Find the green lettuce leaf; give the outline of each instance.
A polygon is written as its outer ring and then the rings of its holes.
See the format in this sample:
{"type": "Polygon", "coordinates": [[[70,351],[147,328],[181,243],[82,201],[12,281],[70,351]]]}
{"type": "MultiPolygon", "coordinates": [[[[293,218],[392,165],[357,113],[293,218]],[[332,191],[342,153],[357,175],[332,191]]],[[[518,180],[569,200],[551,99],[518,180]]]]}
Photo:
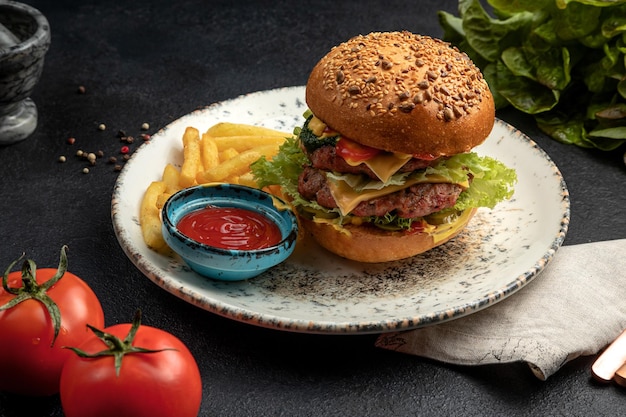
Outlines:
{"type": "Polygon", "coordinates": [[[515,170],[509,168],[497,160],[486,156],[481,157],[474,153],[457,155],[453,158],[453,162],[457,167],[452,167],[447,164],[447,168],[456,172],[463,168],[467,169],[473,176],[470,187],[461,193],[454,208],[457,210],[464,210],[470,208],[484,207],[493,208],[500,202],[508,199],[512,196],[514,191],[513,187],[517,180],[517,176],[515,170]]]}
{"type": "Polygon", "coordinates": [[[300,196],[297,190],[298,182],[298,178],[304,166],[310,162],[307,157],[302,151],[299,146],[299,139],[291,137],[286,139],[279,149],[279,153],[270,161],[263,157],[251,164],[250,167],[257,183],[260,187],[264,187],[272,185],[280,185],[285,193],[293,198],[300,196]]]}
{"type": "Polygon", "coordinates": [[[491,89],[497,110],[509,106],[533,116],[541,130],[560,142],[588,148],[592,147],[603,150],[613,150],[626,143],[626,117],[614,118],[608,123],[593,112],[612,106],[626,104],[626,0],[488,0],[489,13],[479,0],[459,0],[458,16],[442,11],[438,15],[440,24],[444,30],[444,38],[465,52],[482,71],[491,89]]]}

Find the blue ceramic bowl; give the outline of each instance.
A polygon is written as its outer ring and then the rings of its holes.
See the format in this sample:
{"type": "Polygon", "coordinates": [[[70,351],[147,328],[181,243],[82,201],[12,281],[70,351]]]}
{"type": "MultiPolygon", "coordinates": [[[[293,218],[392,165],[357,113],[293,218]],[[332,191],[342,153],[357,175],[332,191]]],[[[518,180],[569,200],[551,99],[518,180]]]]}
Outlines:
{"type": "Polygon", "coordinates": [[[238,185],[221,183],[194,186],[177,192],[168,199],[162,210],[163,225],[162,230],[165,241],[193,270],[204,276],[215,279],[229,281],[245,280],[256,276],[285,260],[294,251],[298,234],[298,227],[295,215],[286,203],[266,192],[252,188],[238,185]],[[223,249],[198,242],[182,234],[176,226],[181,218],[192,211],[204,208],[210,205],[221,207],[231,207],[250,210],[265,215],[279,227],[282,238],[278,244],[263,249],[247,250],[223,249]]]}

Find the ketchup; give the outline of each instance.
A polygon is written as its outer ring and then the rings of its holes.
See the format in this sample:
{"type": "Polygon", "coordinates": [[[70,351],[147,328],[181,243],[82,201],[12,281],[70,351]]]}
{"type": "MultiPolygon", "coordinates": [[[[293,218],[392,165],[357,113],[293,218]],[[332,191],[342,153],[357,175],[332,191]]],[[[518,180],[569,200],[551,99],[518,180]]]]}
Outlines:
{"type": "Polygon", "coordinates": [[[224,249],[248,250],[265,248],[278,244],[282,237],[279,227],[264,215],[250,210],[231,207],[208,206],[191,212],[183,216],[178,222],[177,227],[182,234],[196,241],[207,245],[224,249]]]}

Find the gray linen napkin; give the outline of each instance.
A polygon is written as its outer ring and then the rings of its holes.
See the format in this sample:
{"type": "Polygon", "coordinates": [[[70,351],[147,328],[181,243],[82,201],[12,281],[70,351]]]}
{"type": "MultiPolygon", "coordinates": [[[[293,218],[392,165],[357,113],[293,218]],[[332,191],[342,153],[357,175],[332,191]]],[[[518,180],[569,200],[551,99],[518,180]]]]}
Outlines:
{"type": "Polygon", "coordinates": [[[448,363],[470,365],[516,362],[520,361],[527,362],[535,375],[542,380],[546,379],[566,363],[579,356],[595,354],[612,341],[626,328],[626,239],[608,241],[561,247],[551,262],[542,273],[521,290],[491,307],[461,318],[440,324],[408,331],[384,334],[377,339],[375,346],[400,352],[426,357],[448,363]]]}

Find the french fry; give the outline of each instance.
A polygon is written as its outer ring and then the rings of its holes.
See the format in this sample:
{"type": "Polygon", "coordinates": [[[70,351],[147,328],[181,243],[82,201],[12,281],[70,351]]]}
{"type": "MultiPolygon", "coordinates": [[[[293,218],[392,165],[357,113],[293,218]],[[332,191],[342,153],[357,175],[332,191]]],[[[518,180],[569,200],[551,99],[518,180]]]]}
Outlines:
{"type": "Polygon", "coordinates": [[[149,185],[144,194],[140,207],[140,220],[141,230],[144,241],[148,247],[158,252],[167,252],[169,249],[163,238],[161,230],[161,221],[156,203],[159,196],[165,192],[166,186],[165,182],[161,181],[154,181],[149,185]]]}
{"type": "Polygon", "coordinates": [[[179,184],[180,180],[180,173],[176,167],[171,164],[167,164],[163,171],[162,177],[162,181],[166,184],[165,193],[170,194],[170,195],[177,191],[181,188],[179,184]]]}
{"type": "Polygon", "coordinates": [[[266,191],[276,196],[285,199],[283,200],[288,200],[282,191],[282,189],[280,185],[270,185],[266,187],[264,187],[264,191],[266,191]]]}
{"type": "Polygon", "coordinates": [[[271,136],[284,137],[290,135],[280,131],[260,126],[226,122],[222,122],[214,125],[205,132],[213,137],[230,136],[271,136]]]}
{"type": "Polygon", "coordinates": [[[274,145],[278,146],[282,144],[287,136],[291,135],[286,134],[282,136],[249,136],[245,135],[231,136],[214,136],[213,138],[219,151],[221,152],[231,148],[236,150],[238,152],[242,152],[251,148],[268,145],[274,145]]]}
{"type": "Polygon", "coordinates": [[[234,175],[227,177],[224,181],[224,182],[232,184],[240,184],[240,176],[238,175],[234,175]]]}
{"type": "Polygon", "coordinates": [[[212,136],[205,133],[202,135],[201,146],[203,169],[206,170],[218,165],[220,162],[220,158],[217,146],[212,136]]]}
{"type": "Polygon", "coordinates": [[[234,157],[240,152],[233,148],[228,148],[219,153],[219,158],[221,162],[225,161],[234,157]]]}
{"type": "Polygon", "coordinates": [[[158,196],[155,204],[156,204],[157,209],[161,210],[165,204],[167,200],[173,193],[164,192],[158,196]]]}
{"type": "Polygon", "coordinates": [[[183,149],[184,159],[180,174],[179,184],[181,188],[186,188],[194,185],[196,180],[196,176],[199,172],[203,172],[203,169],[201,157],[200,140],[199,131],[195,128],[191,127],[187,127],[183,136],[183,149]]]}
{"type": "Polygon", "coordinates": [[[266,145],[249,149],[226,161],[217,166],[204,171],[198,174],[196,179],[198,183],[221,182],[230,176],[237,175],[241,175],[249,171],[249,165],[258,159],[262,156],[269,158],[273,157],[278,151],[278,146],[274,145],[266,145]]]}
{"type": "Polygon", "coordinates": [[[239,184],[254,188],[258,188],[258,186],[254,178],[254,176],[251,172],[247,172],[239,176],[239,184]]]}

